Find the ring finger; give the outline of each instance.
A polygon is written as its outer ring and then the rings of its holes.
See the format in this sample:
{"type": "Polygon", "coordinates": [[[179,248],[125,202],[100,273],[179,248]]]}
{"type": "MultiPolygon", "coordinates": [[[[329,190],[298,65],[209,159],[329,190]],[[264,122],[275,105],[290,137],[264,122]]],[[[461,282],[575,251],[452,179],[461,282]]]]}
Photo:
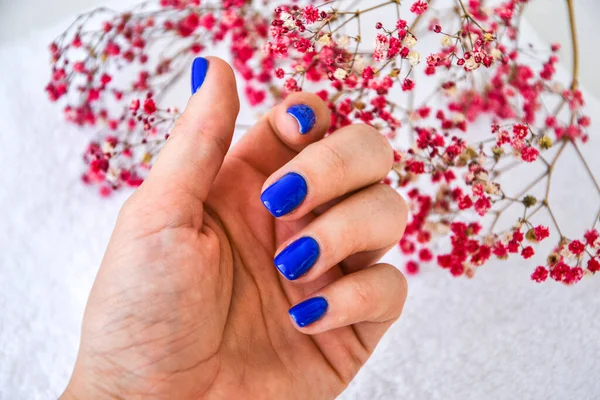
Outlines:
{"type": "Polygon", "coordinates": [[[281,274],[289,280],[298,280],[302,282],[314,281],[325,272],[350,256],[359,253],[385,249],[398,242],[404,231],[407,218],[407,207],[403,199],[395,190],[384,184],[375,184],[356,193],[328,210],[282,244],[275,257],[274,263],[281,274]]]}

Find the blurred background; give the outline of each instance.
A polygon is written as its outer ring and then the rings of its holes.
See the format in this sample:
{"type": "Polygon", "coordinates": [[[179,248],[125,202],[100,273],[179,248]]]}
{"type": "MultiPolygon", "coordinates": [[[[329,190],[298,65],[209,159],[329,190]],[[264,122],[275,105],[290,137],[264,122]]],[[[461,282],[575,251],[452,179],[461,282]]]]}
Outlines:
{"type": "MultiPolygon", "coordinates": [[[[106,200],[80,183],[81,153],[94,131],[82,131],[64,122],[59,106],[48,102],[43,90],[49,75],[47,44],[68,25],[77,14],[109,2],[98,0],[0,0],[0,223],[0,399],[55,399],[67,383],[77,351],[80,325],[85,303],[119,208],[129,193],[125,190],[106,200]]],[[[444,271],[432,266],[410,280],[409,296],[402,319],[391,329],[365,367],[341,398],[346,399],[585,399],[597,399],[600,395],[600,340],[600,277],[585,280],[572,288],[552,283],[539,285],[530,281],[531,268],[518,262],[492,263],[479,270],[474,280],[453,279],[444,271]]],[[[597,72],[600,4],[597,0],[575,0],[581,55],[580,81],[587,99],[587,113],[592,117],[591,142],[583,148],[594,171],[600,173],[599,138],[595,135],[600,111],[600,82],[597,72]]],[[[525,39],[539,46],[561,41],[562,69],[559,73],[568,82],[571,54],[564,0],[531,0],[526,16],[525,39]]],[[[556,199],[559,208],[576,207],[563,217],[577,221],[579,207],[598,205],[598,199],[587,195],[579,177],[580,167],[575,159],[566,157],[554,184],[561,188],[556,199]]],[[[386,257],[394,264],[403,264],[396,249],[386,257]]],[[[110,3],[119,10],[134,2],[129,0],[110,3]]],[[[181,92],[182,102],[188,94],[181,92]]]]}

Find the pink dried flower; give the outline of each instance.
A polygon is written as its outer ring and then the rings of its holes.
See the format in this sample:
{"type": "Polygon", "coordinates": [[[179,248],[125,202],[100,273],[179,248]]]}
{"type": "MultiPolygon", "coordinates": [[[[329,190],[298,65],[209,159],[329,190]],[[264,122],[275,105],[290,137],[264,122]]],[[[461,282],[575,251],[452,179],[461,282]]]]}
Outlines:
{"type": "Polygon", "coordinates": [[[416,14],[419,15],[423,14],[428,8],[428,2],[423,0],[419,0],[412,4],[411,8],[410,9],[411,12],[416,14]]]}

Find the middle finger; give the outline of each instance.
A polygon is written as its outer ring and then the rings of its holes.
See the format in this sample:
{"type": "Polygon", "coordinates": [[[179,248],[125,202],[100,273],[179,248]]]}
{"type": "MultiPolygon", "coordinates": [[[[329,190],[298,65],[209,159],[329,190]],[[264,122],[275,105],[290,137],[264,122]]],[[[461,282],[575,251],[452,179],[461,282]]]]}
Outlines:
{"type": "Polygon", "coordinates": [[[270,176],[264,184],[261,200],[271,214],[283,220],[293,220],[301,218],[318,206],[345,194],[380,181],[389,173],[393,162],[393,150],[387,139],[372,127],[362,124],[345,127],[325,138],[308,146],[293,159],[270,176]]]}

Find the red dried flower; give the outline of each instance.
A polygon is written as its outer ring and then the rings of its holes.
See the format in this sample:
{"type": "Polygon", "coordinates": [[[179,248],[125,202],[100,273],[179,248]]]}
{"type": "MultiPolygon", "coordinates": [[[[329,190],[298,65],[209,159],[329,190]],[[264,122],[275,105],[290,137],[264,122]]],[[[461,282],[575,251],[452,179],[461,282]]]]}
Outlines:
{"type": "Polygon", "coordinates": [[[149,98],[145,100],[143,105],[144,111],[147,114],[153,114],[156,110],[157,109],[154,101],[152,98],[149,98]]]}
{"type": "Polygon", "coordinates": [[[600,263],[598,259],[594,258],[590,258],[587,263],[587,268],[590,272],[595,273],[599,271],[600,271],[600,263]]]}
{"type": "Polygon", "coordinates": [[[532,162],[536,160],[539,154],[539,151],[533,147],[525,147],[521,149],[521,156],[524,161],[528,162],[532,162]]]}
{"type": "Polygon", "coordinates": [[[595,246],[596,242],[600,236],[600,235],[597,230],[593,229],[588,231],[584,234],[584,238],[585,240],[587,245],[592,247],[595,246]]]}
{"type": "Polygon", "coordinates": [[[485,215],[492,205],[490,199],[486,196],[482,196],[478,198],[478,199],[475,203],[474,207],[476,212],[481,216],[485,215]]]}
{"type": "Polygon", "coordinates": [[[529,246],[522,249],[521,254],[524,259],[527,259],[533,256],[535,252],[534,253],[534,249],[530,246],[529,246]]]}
{"type": "Polygon", "coordinates": [[[419,264],[416,262],[411,260],[406,263],[406,267],[405,269],[408,275],[413,275],[419,272],[419,264]]]}
{"type": "Polygon", "coordinates": [[[316,22],[320,17],[319,16],[319,10],[315,7],[311,5],[309,5],[303,9],[302,14],[307,24],[311,24],[316,22]]]}
{"type": "Polygon", "coordinates": [[[407,78],[403,81],[402,86],[402,90],[405,91],[409,91],[415,88],[415,83],[410,79],[407,78]]]}
{"type": "Polygon", "coordinates": [[[432,260],[433,259],[433,255],[431,251],[428,249],[421,249],[419,252],[419,259],[424,262],[428,262],[432,260]]]}
{"type": "Polygon", "coordinates": [[[572,253],[576,255],[580,255],[585,250],[585,246],[582,242],[578,240],[575,240],[570,243],[569,242],[568,248],[572,253]]]}
{"type": "Polygon", "coordinates": [[[571,268],[566,274],[566,276],[563,281],[567,284],[572,284],[576,283],[581,280],[583,276],[583,272],[582,268],[578,267],[574,267],[576,268],[571,268]]]}
{"type": "Polygon", "coordinates": [[[536,282],[540,283],[546,280],[548,276],[548,270],[544,267],[542,266],[538,266],[534,271],[531,276],[531,279],[536,282]]]}
{"type": "Polygon", "coordinates": [[[534,235],[537,241],[541,241],[546,238],[549,237],[550,233],[548,228],[541,225],[539,225],[533,229],[534,235]]]}
{"type": "Polygon", "coordinates": [[[135,112],[136,111],[140,108],[140,100],[138,99],[133,99],[130,104],[129,108],[130,110],[135,112]]]}
{"type": "MultiPolygon", "coordinates": [[[[339,25],[354,19],[360,24],[357,12],[336,19],[336,3],[326,11],[310,4],[303,8],[295,4],[276,7],[274,19],[245,0],[224,0],[218,9],[197,0],[158,0],[161,8],[151,13],[134,11],[84,20],[100,22],[95,30],[89,22],[72,26],[59,41],[51,44],[52,75],[45,89],[51,101],[65,99],[64,114],[68,121],[81,125],[106,124],[97,143],[90,145],[83,156],[88,168],[82,180],[99,187],[104,196],[124,186],[139,186],[154,160],[146,150],[155,151],[180,113],[174,108],[158,108],[154,98],[143,94],[162,90],[161,86],[183,72],[185,58],[203,52],[206,46],[223,43],[229,46],[233,67],[244,83],[244,94],[250,105],[271,104],[291,92],[312,89],[331,109],[331,132],[359,121],[374,126],[388,138],[411,137],[400,131],[403,124],[416,137],[413,143],[396,142],[393,171],[383,182],[406,193],[412,212],[399,248],[405,253],[417,255],[406,267],[413,272],[435,257],[439,265],[455,276],[470,276],[492,256],[502,259],[519,252],[526,259],[534,254],[533,246],[524,246],[522,231],[483,230],[481,224],[460,222],[476,219],[486,222],[501,215],[505,207],[521,203],[527,213],[512,225],[525,228],[528,242],[538,242],[551,236],[549,227],[533,226],[529,216],[549,204],[536,202],[531,192],[513,197],[498,179],[503,161],[526,164],[538,160],[541,151],[556,145],[565,146],[586,142],[591,119],[581,110],[585,102],[579,89],[556,80],[559,45],[552,45],[553,53],[539,63],[523,57],[518,44],[518,2],[510,0],[484,13],[480,0],[465,1],[466,12],[416,19],[428,24],[429,31],[439,35],[435,41],[418,41],[413,32],[425,32],[400,19],[390,28],[379,22],[375,25],[375,45],[372,58],[353,51],[358,32],[352,32],[353,23],[346,25],[347,35],[337,35],[339,25]],[[397,82],[405,93],[415,89],[413,70],[425,56],[424,79],[435,74],[441,88],[424,104],[405,105],[393,92],[397,82]],[[569,105],[564,114],[547,110],[541,99],[551,98],[569,105]],[[492,120],[491,128],[475,139],[473,123],[479,119],[492,120]],[[169,48],[163,49],[159,60],[147,56],[160,42],[157,38],[171,39],[169,48]],[[445,255],[432,250],[439,240],[449,240],[450,251],[445,255]],[[481,88],[473,85],[482,66],[486,69],[486,86],[481,88]],[[443,34],[439,21],[448,19],[446,30],[443,34]],[[114,78],[126,67],[132,73],[114,78]],[[416,189],[427,186],[427,194],[416,189]],[[135,151],[127,143],[136,144],[135,151]]],[[[561,245],[548,258],[549,267],[538,267],[531,278],[539,282],[551,278],[570,285],[583,277],[582,264],[591,272],[598,271],[598,231],[592,230],[567,246],[578,257],[575,266],[562,259],[561,245]]],[[[419,16],[429,12],[428,1],[415,0],[403,5],[419,16]]],[[[396,2],[389,2],[389,9],[395,13],[396,2]]],[[[385,6],[372,8],[385,11],[385,6]]]]}

